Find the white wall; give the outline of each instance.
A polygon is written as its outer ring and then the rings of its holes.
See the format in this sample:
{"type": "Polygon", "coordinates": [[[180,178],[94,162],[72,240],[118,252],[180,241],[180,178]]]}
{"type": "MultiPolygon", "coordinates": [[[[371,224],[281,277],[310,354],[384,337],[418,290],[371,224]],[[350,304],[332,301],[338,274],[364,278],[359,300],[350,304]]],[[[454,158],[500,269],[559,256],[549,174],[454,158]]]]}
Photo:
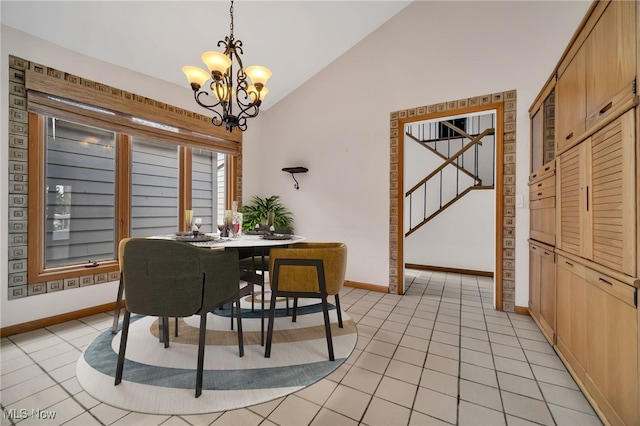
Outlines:
{"type": "Polygon", "coordinates": [[[410,263],[489,272],[495,272],[495,190],[473,190],[446,210],[446,212],[436,217],[414,233],[405,239],[404,245],[405,257],[405,262],[410,263]]]}
{"type": "MultiPolygon", "coordinates": [[[[389,151],[389,115],[392,111],[512,89],[518,90],[517,139],[517,193],[528,194],[528,108],[546,80],[587,9],[590,2],[430,2],[416,1],[285,99],[253,120],[244,137],[244,201],[254,194],[267,195],[277,194],[296,215],[296,230],[311,239],[345,241],[349,247],[348,280],[388,286],[389,151]],[[295,191],[290,175],[281,171],[282,166],[307,166],[311,171],[299,177],[301,190],[295,191]],[[452,59],[461,57],[465,62],[455,64],[452,59]],[[450,58],[435,64],[433,58],[450,58]]],[[[195,110],[191,93],[182,86],[173,85],[63,49],[3,26],[1,30],[0,97],[7,99],[8,54],[14,55],[187,109],[195,110]]],[[[8,134],[2,130],[0,138],[0,243],[1,323],[3,327],[114,301],[116,288],[114,283],[7,301],[8,210],[6,202],[8,195],[8,134]]],[[[517,213],[517,234],[516,305],[526,305],[528,288],[528,213],[526,203],[517,213]]],[[[6,102],[0,102],[1,129],[8,129],[8,108],[6,102]]],[[[301,60],[313,53],[313,45],[308,52],[290,52],[301,60]]]]}
{"type": "MultiPolygon", "coordinates": [[[[389,262],[388,220],[389,214],[389,114],[393,111],[509,90],[517,90],[517,193],[526,199],[529,168],[529,130],[528,109],[550,74],[591,2],[437,2],[415,1],[401,12],[286,98],[263,114],[261,134],[247,133],[244,140],[261,151],[255,162],[244,169],[245,182],[258,181],[262,183],[256,192],[279,194],[295,215],[297,231],[312,239],[345,241],[349,248],[347,279],[388,286],[389,262]],[[289,176],[280,171],[283,166],[305,165],[311,171],[300,178],[301,190],[295,191],[289,176]]],[[[528,305],[528,206],[526,202],[516,211],[516,305],[528,305]]],[[[298,52],[302,61],[306,52],[298,52]]]]}

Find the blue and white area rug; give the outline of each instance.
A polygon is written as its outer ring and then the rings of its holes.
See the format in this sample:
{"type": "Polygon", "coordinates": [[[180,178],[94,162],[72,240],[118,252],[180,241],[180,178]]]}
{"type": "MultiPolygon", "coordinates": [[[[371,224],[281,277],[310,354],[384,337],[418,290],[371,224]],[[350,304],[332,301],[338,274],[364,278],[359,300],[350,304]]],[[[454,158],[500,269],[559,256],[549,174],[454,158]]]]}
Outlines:
{"type": "MultiPolygon", "coordinates": [[[[245,355],[239,358],[237,332],[230,329],[229,310],[219,310],[208,315],[202,396],[195,399],[195,389],[199,316],[179,319],[179,337],[174,336],[174,319],[170,320],[170,346],[166,350],[158,338],[158,322],[156,317],[134,316],[130,326],[122,383],[114,387],[114,380],[121,333],[113,334],[108,330],[95,339],[84,351],[77,364],[77,378],[83,388],[94,398],[109,405],[126,410],[154,414],[188,415],[231,410],[261,403],[293,393],[326,377],[343,363],[355,347],[357,334],[354,322],[343,312],[344,329],[338,328],[335,308],[330,310],[335,361],[329,361],[321,306],[317,300],[301,299],[296,322],[285,316],[284,303],[278,303],[271,357],[264,358],[264,347],[260,345],[260,311],[251,312],[250,302],[242,300],[245,355]]],[[[265,313],[265,331],[268,323],[268,312],[265,313]]]]}

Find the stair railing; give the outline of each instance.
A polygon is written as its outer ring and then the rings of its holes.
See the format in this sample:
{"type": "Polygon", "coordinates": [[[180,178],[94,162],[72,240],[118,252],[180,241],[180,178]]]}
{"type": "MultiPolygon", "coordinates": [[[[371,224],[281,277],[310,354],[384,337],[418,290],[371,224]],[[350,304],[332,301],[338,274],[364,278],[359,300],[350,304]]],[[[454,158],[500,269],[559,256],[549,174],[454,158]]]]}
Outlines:
{"type": "Polygon", "coordinates": [[[437,168],[430,173],[405,193],[405,198],[409,198],[409,220],[410,230],[404,234],[407,236],[414,232],[446,208],[452,204],[475,187],[482,187],[482,182],[479,176],[479,158],[478,147],[482,145],[482,140],[485,136],[495,134],[495,128],[485,129],[482,133],[472,136],[445,121],[443,124],[451,128],[462,136],[469,139],[471,141],[447,159],[437,168]],[[443,205],[443,178],[442,174],[447,166],[456,167],[456,195],[454,198],[443,205]],[[439,193],[439,208],[432,214],[427,217],[427,182],[436,176],[440,176],[439,193]],[[419,224],[412,226],[412,218],[413,194],[422,187],[424,200],[423,213],[423,218],[419,224]],[[460,159],[465,152],[474,147],[474,171],[470,172],[459,165],[460,159]],[[464,169],[463,173],[471,174],[473,184],[460,193],[459,188],[459,173],[464,169]]]}

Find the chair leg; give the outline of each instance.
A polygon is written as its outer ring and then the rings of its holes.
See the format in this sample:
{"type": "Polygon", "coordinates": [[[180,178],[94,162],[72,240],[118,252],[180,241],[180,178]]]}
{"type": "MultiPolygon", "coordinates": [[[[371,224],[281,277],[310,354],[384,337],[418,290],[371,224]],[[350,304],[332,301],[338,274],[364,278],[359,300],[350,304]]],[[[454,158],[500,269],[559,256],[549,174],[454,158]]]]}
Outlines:
{"type": "Polygon", "coordinates": [[[292,322],[296,322],[297,318],[297,312],[298,302],[298,298],[296,297],[294,297],[293,308],[292,318],[292,322]]]}
{"type": "MultiPolygon", "coordinates": [[[[235,303],[236,303],[238,330],[239,357],[243,357],[244,355],[243,332],[242,327],[241,308],[240,299],[238,296],[235,303]]],[[[231,310],[233,313],[233,302],[231,306],[231,310]]]]}
{"type": "Polygon", "coordinates": [[[163,317],[158,320],[162,323],[162,328],[161,333],[162,337],[161,342],[164,342],[164,348],[168,348],[169,346],[169,322],[168,317],[163,317]]]}
{"type": "Polygon", "coordinates": [[[125,309],[124,317],[123,321],[121,339],[119,351],[118,356],[116,372],[114,385],[117,385],[121,382],[122,378],[124,361],[127,342],[130,320],[130,312],[125,309]]]}
{"type": "Polygon", "coordinates": [[[117,332],[118,325],[123,296],[124,288],[123,282],[122,273],[121,273],[120,277],[115,309],[113,322],[112,329],[112,334],[116,334],[117,332]]]}
{"type": "Polygon", "coordinates": [[[175,317],[175,337],[178,337],[178,317],[175,317]]]}
{"type": "MultiPolygon", "coordinates": [[[[230,305],[230,313],[231,325],[230,329],[233,330],[234,330],[234,326],[233,322],[234,322],[233,302],[231,302],[230,305]]],[[[239,305],[239,299],[238,301],[238,307],[239,305]]]]}
{"type": "Polygon", "coordinates": [[[272,343],[273,332],[275,316],[276,300],[276,293],[272,288],[271,300],[269,310],[269,318],[268,322],[267,337],[265,347],[265,358],[270,358],[271,347],[272,343]]]}
{"type": "Polygon", "coordinates": [[[205,347],[206,327],[207,317],[207,312],[201,312],[200,315],[199,341],[198,346],[197,374],[196,381],[195,397],[197,398],[202,394],[203,372],[204,357],[205,347]]]}
{"type": "Polygon", "coordinates": [[[251,311],[252,313],[255,312],[255,306],[254,308],[255,300],[255,287],[252,282],[251,287],[251,311]]]}
{"type": "Polygon", "coordinates": [[[336,307],[338,320],[339,328],[343,328],[343,322],[341,313],[341,309],[339,299],[339,295],[337,294],[335,294],[335,305],[336,307]]]}
{"type": "Polygon", "coordinates": [[[325,329],[327,341],[329,356],[330,362],[335,360],[332,341],[329,316],[327,299],[326,294],[322,296],[322,305],[325,325],[325,329]]]}

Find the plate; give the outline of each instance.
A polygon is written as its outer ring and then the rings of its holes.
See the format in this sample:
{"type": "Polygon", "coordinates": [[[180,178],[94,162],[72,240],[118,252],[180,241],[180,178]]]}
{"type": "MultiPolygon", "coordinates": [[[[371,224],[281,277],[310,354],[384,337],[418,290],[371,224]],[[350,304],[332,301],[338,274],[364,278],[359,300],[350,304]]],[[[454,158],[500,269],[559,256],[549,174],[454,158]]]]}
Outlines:
{"type": "Polygon", "coordinates": [[[192,236],[194,235],[188,235],[178,236],[177,234],[176,239],[177,241],[192,242],[202,242],[213,241],[214,239],[213,237],[204,235],[192,236]]]}
{"type": "Polygon", "coordinates": [[[193,235],[193,232],[184,232],[180,231],[175,233],[176,236],[189,236],[193,235]]]}
{"type": "Polygon", "coordinates": [[[293,236],[292,235],[280,234],[274,234],[270,235],[265,235],[264,234],[263,239],[268,240],[288,240],[293,239],[293,236]]]}

